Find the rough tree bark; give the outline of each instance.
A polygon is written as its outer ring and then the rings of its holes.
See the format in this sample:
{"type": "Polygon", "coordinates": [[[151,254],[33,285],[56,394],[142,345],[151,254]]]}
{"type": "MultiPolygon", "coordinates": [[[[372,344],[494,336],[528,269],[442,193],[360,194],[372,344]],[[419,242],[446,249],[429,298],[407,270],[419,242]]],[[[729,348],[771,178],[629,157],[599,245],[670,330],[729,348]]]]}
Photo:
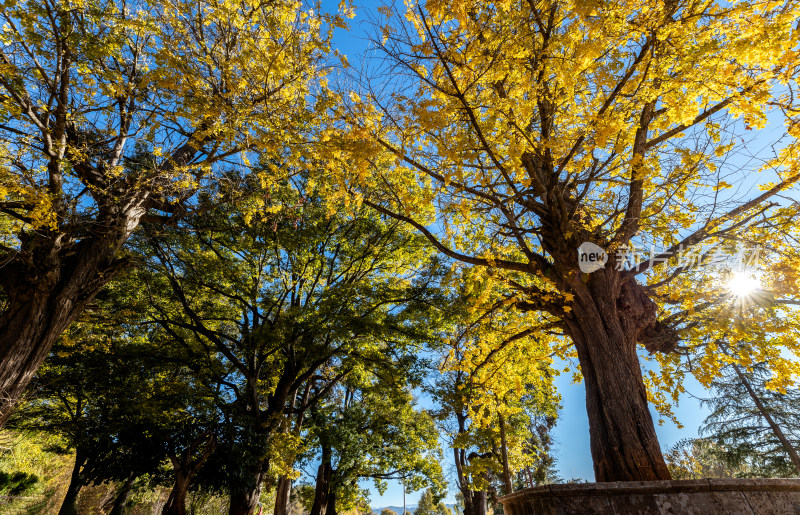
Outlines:
{"type": "Polygon", "coordinates": [[[337,515],[336,504],[336,493],[335,489],[329,488],[328,496],[326,506],[325,515],[337,515]]]}
{"type": "Polygon", "coordinates": [[[292,480],[285,476],[281,476],[278,481],[275,502],[274,515],[288,515],[289,498],[290,498],[292,480]]]}
{"type": "Polygon", "coordinates": [[[170,454],[170,460],[172,464],[175,476],[175,481],[169,497],[162,510],[162,515],[186,515],[186,499],[191,481],[216,447],[216,437],[208,430],[197,436],[183,452],[180,457],[175,454],[170,454]],[[195,456],[199,448],[200,454],[195,456]]]}
{"type": "Polygon", "coordinates": [[[63,234],[50,239],[31,234],[27,241],[22,241],[19,256],[24,257],[7,264],[0,278],[0,285],[8,297],[6,308],[0,315],[0,391],[0,428],[4,425],[13,411],[15,404],[60,335],[122,266],[117,253],[144,213],[144,208],[135,208],[126,215],[108,219],[116,221],[105,224],[98,221],[98,225],[103,226],[101,234],[90,236],[77,243],[62,242],[63,234]]]}
{"type": "Polygon", "coordinates": [[[254,474],[255,486],[236,486],[231,488],[229,515],[254,515],[258,506],[259,501],[265,474],[261,468],[254,474]]]}
{"type": "Polygon", "coordinates": [[[169,496],[162,510],[162,515],[186,515],[186,510],[185,505],[191,479],[191,476],[183,471],[176,471],[175,477],[175,481],[169,496]]]}
{"type": "Polygon", "coordinates": [[[487,515],[487,491],[483,490],[477,491],[478,490],[472,492],[472,515],[487,515]]]}
{"type": "Polygon", "coordinates": [[[646,391],[637,354],[637,341],[643,343],[650,350],[668,352],[677,342],[676,335],[657,321],[655,305],[633,278],[615,270],[603,269],[577,279],[572,286],[575,296],[570,316],[564,318],[565,326],[576,347],[586,392],[586,403],[590,429],[590,440],[596,481],[632,481],[663,480],[671,478],[662,454],[648,405],[646,391]]]}

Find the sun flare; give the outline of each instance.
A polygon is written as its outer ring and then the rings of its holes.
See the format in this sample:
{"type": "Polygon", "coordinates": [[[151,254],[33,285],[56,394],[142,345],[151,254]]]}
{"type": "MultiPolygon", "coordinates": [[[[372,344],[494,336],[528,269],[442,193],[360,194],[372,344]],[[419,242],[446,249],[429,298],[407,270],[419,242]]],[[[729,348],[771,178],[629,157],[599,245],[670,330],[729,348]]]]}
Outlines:
{"type": "Polygon", "coordinates": [[[742,272],[734,272],[728,282],[727,285],[728,290],[734,295],[738,297],[746,297],[750,295],[760,288],[760,282],[754,275],[742,272]]]}

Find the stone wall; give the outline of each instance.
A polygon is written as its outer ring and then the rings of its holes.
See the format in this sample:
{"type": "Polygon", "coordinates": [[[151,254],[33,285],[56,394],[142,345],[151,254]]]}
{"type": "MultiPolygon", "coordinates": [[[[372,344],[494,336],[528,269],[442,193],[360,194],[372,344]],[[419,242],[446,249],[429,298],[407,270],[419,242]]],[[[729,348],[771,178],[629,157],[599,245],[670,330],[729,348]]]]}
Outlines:
{"type": "Polygon", "coordinates": [[[680,514],[711,515],[745,514],[800,515],[800,479],[705,479],[665,481],[557,484],[525,489],[500,498],[506,515],[548,514],[569,515],[609,514],[620,515],[680,514]]]}

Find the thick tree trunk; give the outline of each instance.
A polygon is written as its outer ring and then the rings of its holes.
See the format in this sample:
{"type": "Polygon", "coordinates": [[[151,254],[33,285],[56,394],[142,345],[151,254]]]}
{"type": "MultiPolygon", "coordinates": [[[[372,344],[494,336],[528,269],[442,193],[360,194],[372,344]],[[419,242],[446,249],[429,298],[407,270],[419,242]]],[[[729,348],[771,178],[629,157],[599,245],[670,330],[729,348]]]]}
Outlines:
{"type": "Polygon", "coordinates": [[[122,515],[126,506],[134,483],[136,478],[132,473],[119,490],[114,501],[114,503],[109,515],[122,515]]]}
{"type": "Polygon", "coordinates": [[[262,484],[264,479],[264,472],[260,469],[255,475],[255,481],[254,486],[244,487],[242,486],[231,488],[229,515],[252,515],[256,514],[262,488],[262,484]]]}
{"type": "Polygon", "coordinates": [[[243,488],[233,489],[231,493],[229,515],[255,515],[261,492],[261,484],[252,488],[243,488]]]}
{"type": "Polygon", "coordinates": [[[309,515],[320,515],[324,514],[327,507],[332,475],[331,450],[329,447],[323,445],[322,450],[322,458],[318,470],[316,480],[314,501],[309,515]]]}
{"type": "Polygon", "coordinates": [[[0,317],[0,393],[0,428],[6,423],[22,393],[48,354],[57,338],[75,317],[70,302],[58,295],[53,296],[43,291],[36,291],[36,285],[31,285],[30,291],[13,293],[8,308],[0,317]]]}
{"type": "Polygon", "coordinates": [[[486,515],[487,511],[487,491],[465,490],[467,491],[461,491],[462,498],[464,503],[463,515],[486,515]]]}
{"type": "Polygon", "coordinates": [[[0,284],[8,297],[7,307],[0,315],[0,426],[6,423],[20,397],[59,336],[112,277],[119,267],[115,254],[129,234],[125,229],[108,229],[109,234],[102,238],[88,238],[68,248],[59,244],[59,237],[53,242],[31,236],[32,243],[24,241],[20,255],[28,257],[8,264],[0,277],[0,284]]]}
{"type": "Polygon", "coordinates": [[[484,489],[480,491],[472,491],[472,515],[486,515],[487,511],[487,493],[484,489]]]}
{"type": "Polygon", "coordinates": [[[274,515],[287,515],[288,513],[289,504],[292,480],[285,476],[281,476],[278,481],[274,511],[274,515]]]}
{"type": "Polygon", "coordinates": [[[206,430],[192,441],[179,458],[173,451],[169,456],[172,464],[175,477],[175,481],[169,497],[162,510],[162,515],[184,515],[186,511],[186,499],[191,481],[217,446],[216,436],[210,430],[206,430]],[[199,455],[194,456],[199,449],[199,455]]]}
{"type": "Polygon", "coordinates": [[[612,270],[602,270],[590,275],[586,284],[577,284],[575,302],[571,303],[572,313],[564,320],[576,347],[585,386],[591,448],[596,481],[638,481],[671,479],[663,457],[649,409],[636,348],[637,340],[660,350],[672,344],[672,335],[656,321],[654,305],[633,279],[622,280],[620,274],[612,270]]]}
{"type": "Polygon", "coordinates": [[[325,515],[337,515],[336,504],[336,493],[335,489],[329,489],[328,497],[327,499],[325,515]]]}
{"type": "Polygon", "coordinates": [[[79,448],[76,452],[76,456],[71,475],[70,481],[65,498],[62,502],[58,515],[77,515],[77,501],[82,485],[82,481],[80,475],[80,471],[86,460],[85,455],[79,448]]]}

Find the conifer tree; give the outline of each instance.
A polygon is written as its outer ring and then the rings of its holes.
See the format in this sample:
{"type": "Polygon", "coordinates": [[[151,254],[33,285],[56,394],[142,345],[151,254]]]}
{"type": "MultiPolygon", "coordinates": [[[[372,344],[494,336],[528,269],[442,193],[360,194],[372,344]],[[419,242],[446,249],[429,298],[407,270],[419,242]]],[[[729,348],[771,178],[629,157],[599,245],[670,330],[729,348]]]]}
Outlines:
{"type": "Polygon", "coordinates": [[[781,391],[767,388],[772,375],[767,364],[758,363],[746,368],[733,364],[726,368],[723,374],[711,383],[714,396],[703,400],[703,404],[712,410],[701,427],[701,433],[721,448],[717,454],[732,466],[746,466],[749,475],[768,477],[800,476],[800,391],[794,386],[781,391]]]}

